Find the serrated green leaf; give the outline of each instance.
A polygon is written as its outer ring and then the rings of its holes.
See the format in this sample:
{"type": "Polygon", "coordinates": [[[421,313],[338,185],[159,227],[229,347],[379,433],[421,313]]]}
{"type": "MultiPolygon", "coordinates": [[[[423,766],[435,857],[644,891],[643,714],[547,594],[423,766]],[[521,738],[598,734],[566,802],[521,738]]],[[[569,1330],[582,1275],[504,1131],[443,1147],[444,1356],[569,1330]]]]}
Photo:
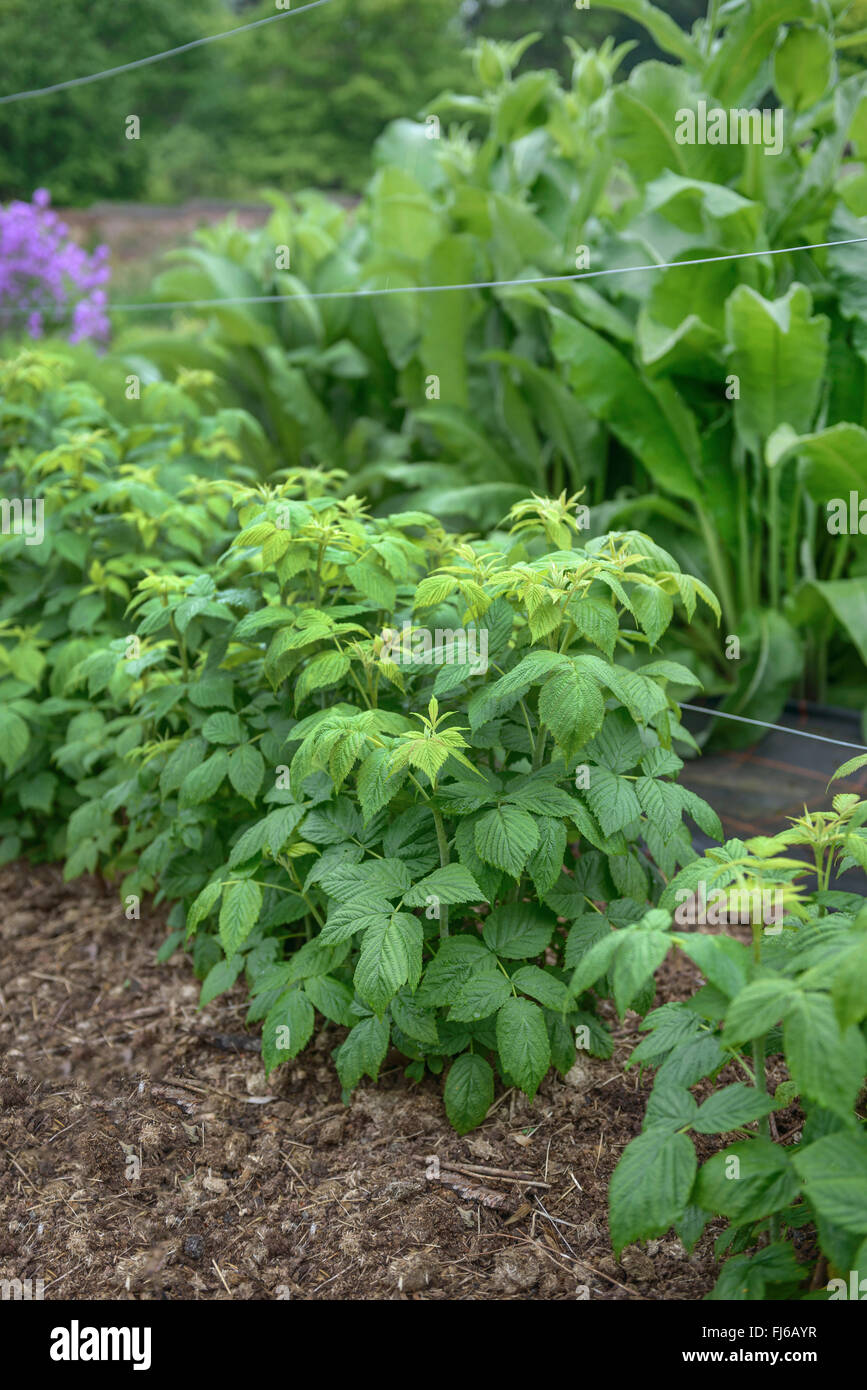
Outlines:
{"type": "Polygon", "coordinates": [[[242,880],[229,884],[224,890],[219,919],[219,938],[227,957],[233,957],[258,921],[262,903],[262,889],[258,884],[248,880],[242,880]]]}
{"type": "Polygon", "coordinates": [[[665,1126],[659,1126],[642,1133],[627,1145],[612,1175],[609,1190],[609,1221],[612,1243],[618,1257],[624,1248],[635,1240],[644,1240],[664,1235],[684,1214],[688,1205],[697,1165],[693,1144],[685,1134],[673,1133],[665,1126]]]}
{"type": "Polygon", "coordinates": [[[262,1054],[266,1075],[282,1062],[292,1059],[304,1048],[312,1035],[315,1021],[314,1009],[306,995],[296,988],[283,994],[270,1010],[264,1021],[262,1037],[262,1054]]]}
{"type": "Polygon", "coordinates": [[[390,1024],[372,1014],[354,1026],[344,1042],[334,1054],[335,1063],[342,1086],[350,1091],[365,1074],[375,1081],[388,1048],[390,1024]]]}
{"type": "Polygon", "coordinates": [[[473,972],[461,985],[447,1016],[450,1022],[472,1022],[487,1018],[494,1014],[510,996],[512,992],[509,980],[501,971],[493,970],[473,972]]]}
{"type": "Polygon", "coordinates": [[[229,761],[228,756],[224,749],[218,749],[202,763],[186,774],[180,788],[179,797],[179,804],[183,807],[199,805],[213,797],[227,774],[229,761]]]}
{"type": "Polygon", "coordinates": [[[489,949],[497,955],[509,959],[531,959],[541,954],[550,942],[556,923],[553,913],[535,903],[508,903],[494,909],[485,920],[483,928],[483,938],[489,949]]]}
{"type": "Polygon", "coordinates": [[[236,791],[246,799],[253,803],[260,790],[265,773],[265,763],[259,750],[253,744],[243,744],[230,755],[228,769],[229,780],[236,791]]]}
{"type": "Polygon", "coordinates": [[[539,844],[539,833],[533,817],[528,813],[514,806],[504,805],[478,815],[473,821],[475,849],[482,861],[508,873],[514,878],[519,878],[531,854],[539,844]]]}
{"type": "Polygon", "coordinates": [[[465,1134],[479,1125],[489,1110],[494,1098],[494,1075],[489,1063],[476,1053],[465,1053],[458,1057],[449,1070],[444,1091],[444,1102],[449,1121],[459,1134],[465,1134]]]}
{"type": "Polygon", "coordinates": [[[551,1059],[550,1046],[542,1010],[535,1004],[526,999],[512,998],[504,1003],[498,1012],[496,1026],[497,1049],[503,1066],[515,1083],[532,1099],[549,1067],[551,1059]]]}
{"type": "Polygon", "coordinates": [[[428,898],[432,896],[438,898],[439,902],[447,905],[460,904],[479,904],[487,901],[481,889],[467,868],[459,864],[449,864],[434,871],[413,885],[404,895],[404,901],[407,907],[422,907],[427,905],[428,898]]]}

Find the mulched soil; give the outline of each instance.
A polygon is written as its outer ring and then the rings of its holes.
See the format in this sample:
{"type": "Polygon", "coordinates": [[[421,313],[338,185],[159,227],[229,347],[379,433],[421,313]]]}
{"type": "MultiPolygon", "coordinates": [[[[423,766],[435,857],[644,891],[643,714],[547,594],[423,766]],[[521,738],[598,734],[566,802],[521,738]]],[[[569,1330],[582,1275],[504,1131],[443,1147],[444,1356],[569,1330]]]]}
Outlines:
{"type": "MultiPolygon", "coordinates": [[[[143,905],[141,921],[128,921],[114,889],[93,878],[63,884],[59,868],[18,863],[0,870],[0,1042],[6,1061],[0,1072],[0,1278],[44,1279],[46,1299],[243,1299],[698,1300],[717,1278],[709,1230],[691,1257],[672,1235],[612,1257],[605,1210],[608,1179],[624,1147],[640,1129],[650,1079],[622,1067],[638,1036],[636,1015],[617,1025],[617,1047],[612,1060],[583,1059],[566,1080],[548,1077],[532,1105],[517,1092],[504,1092],[480,1130],[459,1139],[445,1121],[439,1080],[410,1084],[396,1055],[388,1057],[378,1085],[364,1081],[346,1109],[329,1054],[345,1033],[330,1026],[298,1060],[264,1079],[256,1032],[244,1030],[245,996],[241,986],[197,1011],[198,984],[184,955],[158,966],[154,954],[167,932],[161,912],[143,905]]],[[[661,969],[658,1001],[686,997],[701,980],[691,963],[681,956],[661,969]]],[[[776,1116],[782,1138],[798,1127],[795,1109],[776,1116]]],[[[698,1138],[700,1160],[726,1141],[698,1138]]]]}

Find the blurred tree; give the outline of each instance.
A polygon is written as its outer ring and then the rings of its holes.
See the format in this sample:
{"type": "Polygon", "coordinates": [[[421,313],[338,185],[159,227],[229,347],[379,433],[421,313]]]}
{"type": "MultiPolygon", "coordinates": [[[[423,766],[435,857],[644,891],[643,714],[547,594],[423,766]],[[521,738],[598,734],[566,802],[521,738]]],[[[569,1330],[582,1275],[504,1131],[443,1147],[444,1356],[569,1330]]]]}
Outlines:
{"type": "MultiPolygon", "coordinates": [[[[408,4],[406,0],[334,0],[331,4],[277,25],[242,36],[224,45],[222,81],[199,94],[199,117],[208,126],[222,131],[221,177],[230,169],[248,183],[278,183],[283,189],[313,184],[325,187],[360,188],[369,173],[370,148],[386,123],[400,116],[415,117],[441,88],[472,82],[470,67],[460,56],[466,36],[458,14],[458,0],[427,0],[422,4],[408,4]]],[[[273,0],[243,10],[243,21],[274,13],[273,0]]]]}
{"type": "MultiPolygon", "coordinates": [[[[101,197],[132,198],[141,194],[147,183],[156,138],[170,122],[182,120],[192,92],[203,80],[218,47],[196,51],[95,84],[0,107],[0,200],[15,196],[28,198],[37,186],[49,187],[54,203],[83,204],[101,197]],[[126,139],[126,117],[137,114],[141,123],[141,139],[126,139]]],[[[0,53],[2,57],[2,95],[37,88],[135,60],[231,26],[232,16],[221,0],[196,0],[180,6],[173,0],[136,0],[135,5],[119,5],[116,0],[65,0],[46,11],[20,0],[0,0],[0,53]]]]}

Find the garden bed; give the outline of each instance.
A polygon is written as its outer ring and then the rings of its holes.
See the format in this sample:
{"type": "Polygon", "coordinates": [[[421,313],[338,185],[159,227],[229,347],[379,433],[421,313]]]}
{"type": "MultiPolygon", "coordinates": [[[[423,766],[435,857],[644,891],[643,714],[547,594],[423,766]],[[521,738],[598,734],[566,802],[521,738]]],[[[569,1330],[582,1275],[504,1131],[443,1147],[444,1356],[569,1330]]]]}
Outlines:
{"type": "MultiPolygon", "coordinates": [[[[691,1258],[672,1236],[628,1249],[616,1264],[607,1235],[606,1186],[624,1146],[640,1132],[648,1086],[622,1067],[636,1041],[637,1015],[615,1025],[616,1048],[611,1060],[584,1059],[566,1082],[549,1075],[533,1105],[517,1092],[505,1092],[480,1130],[460,1139],[443,1122],[439,1082],[410,1085],[395,1054],[387,1059],[379,1085],[364,1084],[345,1109],[329,1054],[344,1030],[327,1029],[303,1057],[265,1081],[255,1035],[244,1031],[245,1001],[239,988],[197,1012],[198,986],[184,956],[159,967],[154,954],[167,931],[159,913],[145,908],[140,922],[127,922],[114,890],[89,877],[66,886],[57,868],[17,863],[0,872],[0,933],[4,961],[0,1033],[8,1069],[2,1073],[2,1145],[10,1157],[3,1178],[4,1225],[0,1235],[0,1278],[45,1278],[47,1297],[86,1298],[268,1299],[272,1298],[575,1299],[584,1285],[594,1300],[696,1300],[710,1291],[717,1273],[710,1227],[691,1258]],[[500,1210],[426,1177],[428,1156],[437,1154],[442,1167],[501,1168],[547,1187],[464,1172],[467,1187],[502,1194],[509,1206],[500,1210]],[[140,1178],[126,1178],[131,1154],[141,1157],[140,1178]]],[[[658,1001],[688,997],[699,981],[698,970],[681,956],[671,956],[659,973],[658,1001]]],[[[796,1110],[775,1117],[782,1138],[797,1126],[796,1110]]],[[[722,1145],[722,1138],[697,1137],[702,1159],[722,1145]]]]}

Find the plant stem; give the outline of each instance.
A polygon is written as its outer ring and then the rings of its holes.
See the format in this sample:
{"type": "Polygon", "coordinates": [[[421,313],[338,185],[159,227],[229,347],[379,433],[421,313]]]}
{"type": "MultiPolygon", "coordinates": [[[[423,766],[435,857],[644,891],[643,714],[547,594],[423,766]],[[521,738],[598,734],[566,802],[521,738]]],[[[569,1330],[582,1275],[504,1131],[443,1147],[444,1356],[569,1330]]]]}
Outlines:
{"type": "Polygon", "coordinates": [[[547,740],[547,730],[543,725],[539,730],[534,750],[532,767],[534,772],[540,769],[544,757],[545,747],[547,740]]]}
{"type": "Polygon", "coordinates": [[[175,622],[173,614],[170,618],[170,626],[181,656],[182,668],[184,681],[187,682],[189,678],[189,667],[185,641],[178,629],[175,622]]]}
{"type": "Polygon", "coordinates": [[[780,605],[780,560],[779,500],[780,472],[778,466],[769,469],[768,490],[770,581],[770,599],[773,610],[778,613],[780,605]]]}
{"type": "Polygon", "coordinates": [[[720,599],[725,622],[730,633],[735,630],[737,609],[730,577],[730,572],[722,552],[717,532],[703,507],[697,505],[696,509],[704,542],[707,549],[712,578],[712,584],[720,599]]]}
{"type": "MultiPolygon", "coordinates": [[[[449,846],[442,814],[435,806],[432,810],[434,819],[439,850],[441,867],[445,868],[450,862],[449,846]]],[[[449,916],[447,904],[440,904],[440,939],[446,938],[449,934],[449,916]]]]}

